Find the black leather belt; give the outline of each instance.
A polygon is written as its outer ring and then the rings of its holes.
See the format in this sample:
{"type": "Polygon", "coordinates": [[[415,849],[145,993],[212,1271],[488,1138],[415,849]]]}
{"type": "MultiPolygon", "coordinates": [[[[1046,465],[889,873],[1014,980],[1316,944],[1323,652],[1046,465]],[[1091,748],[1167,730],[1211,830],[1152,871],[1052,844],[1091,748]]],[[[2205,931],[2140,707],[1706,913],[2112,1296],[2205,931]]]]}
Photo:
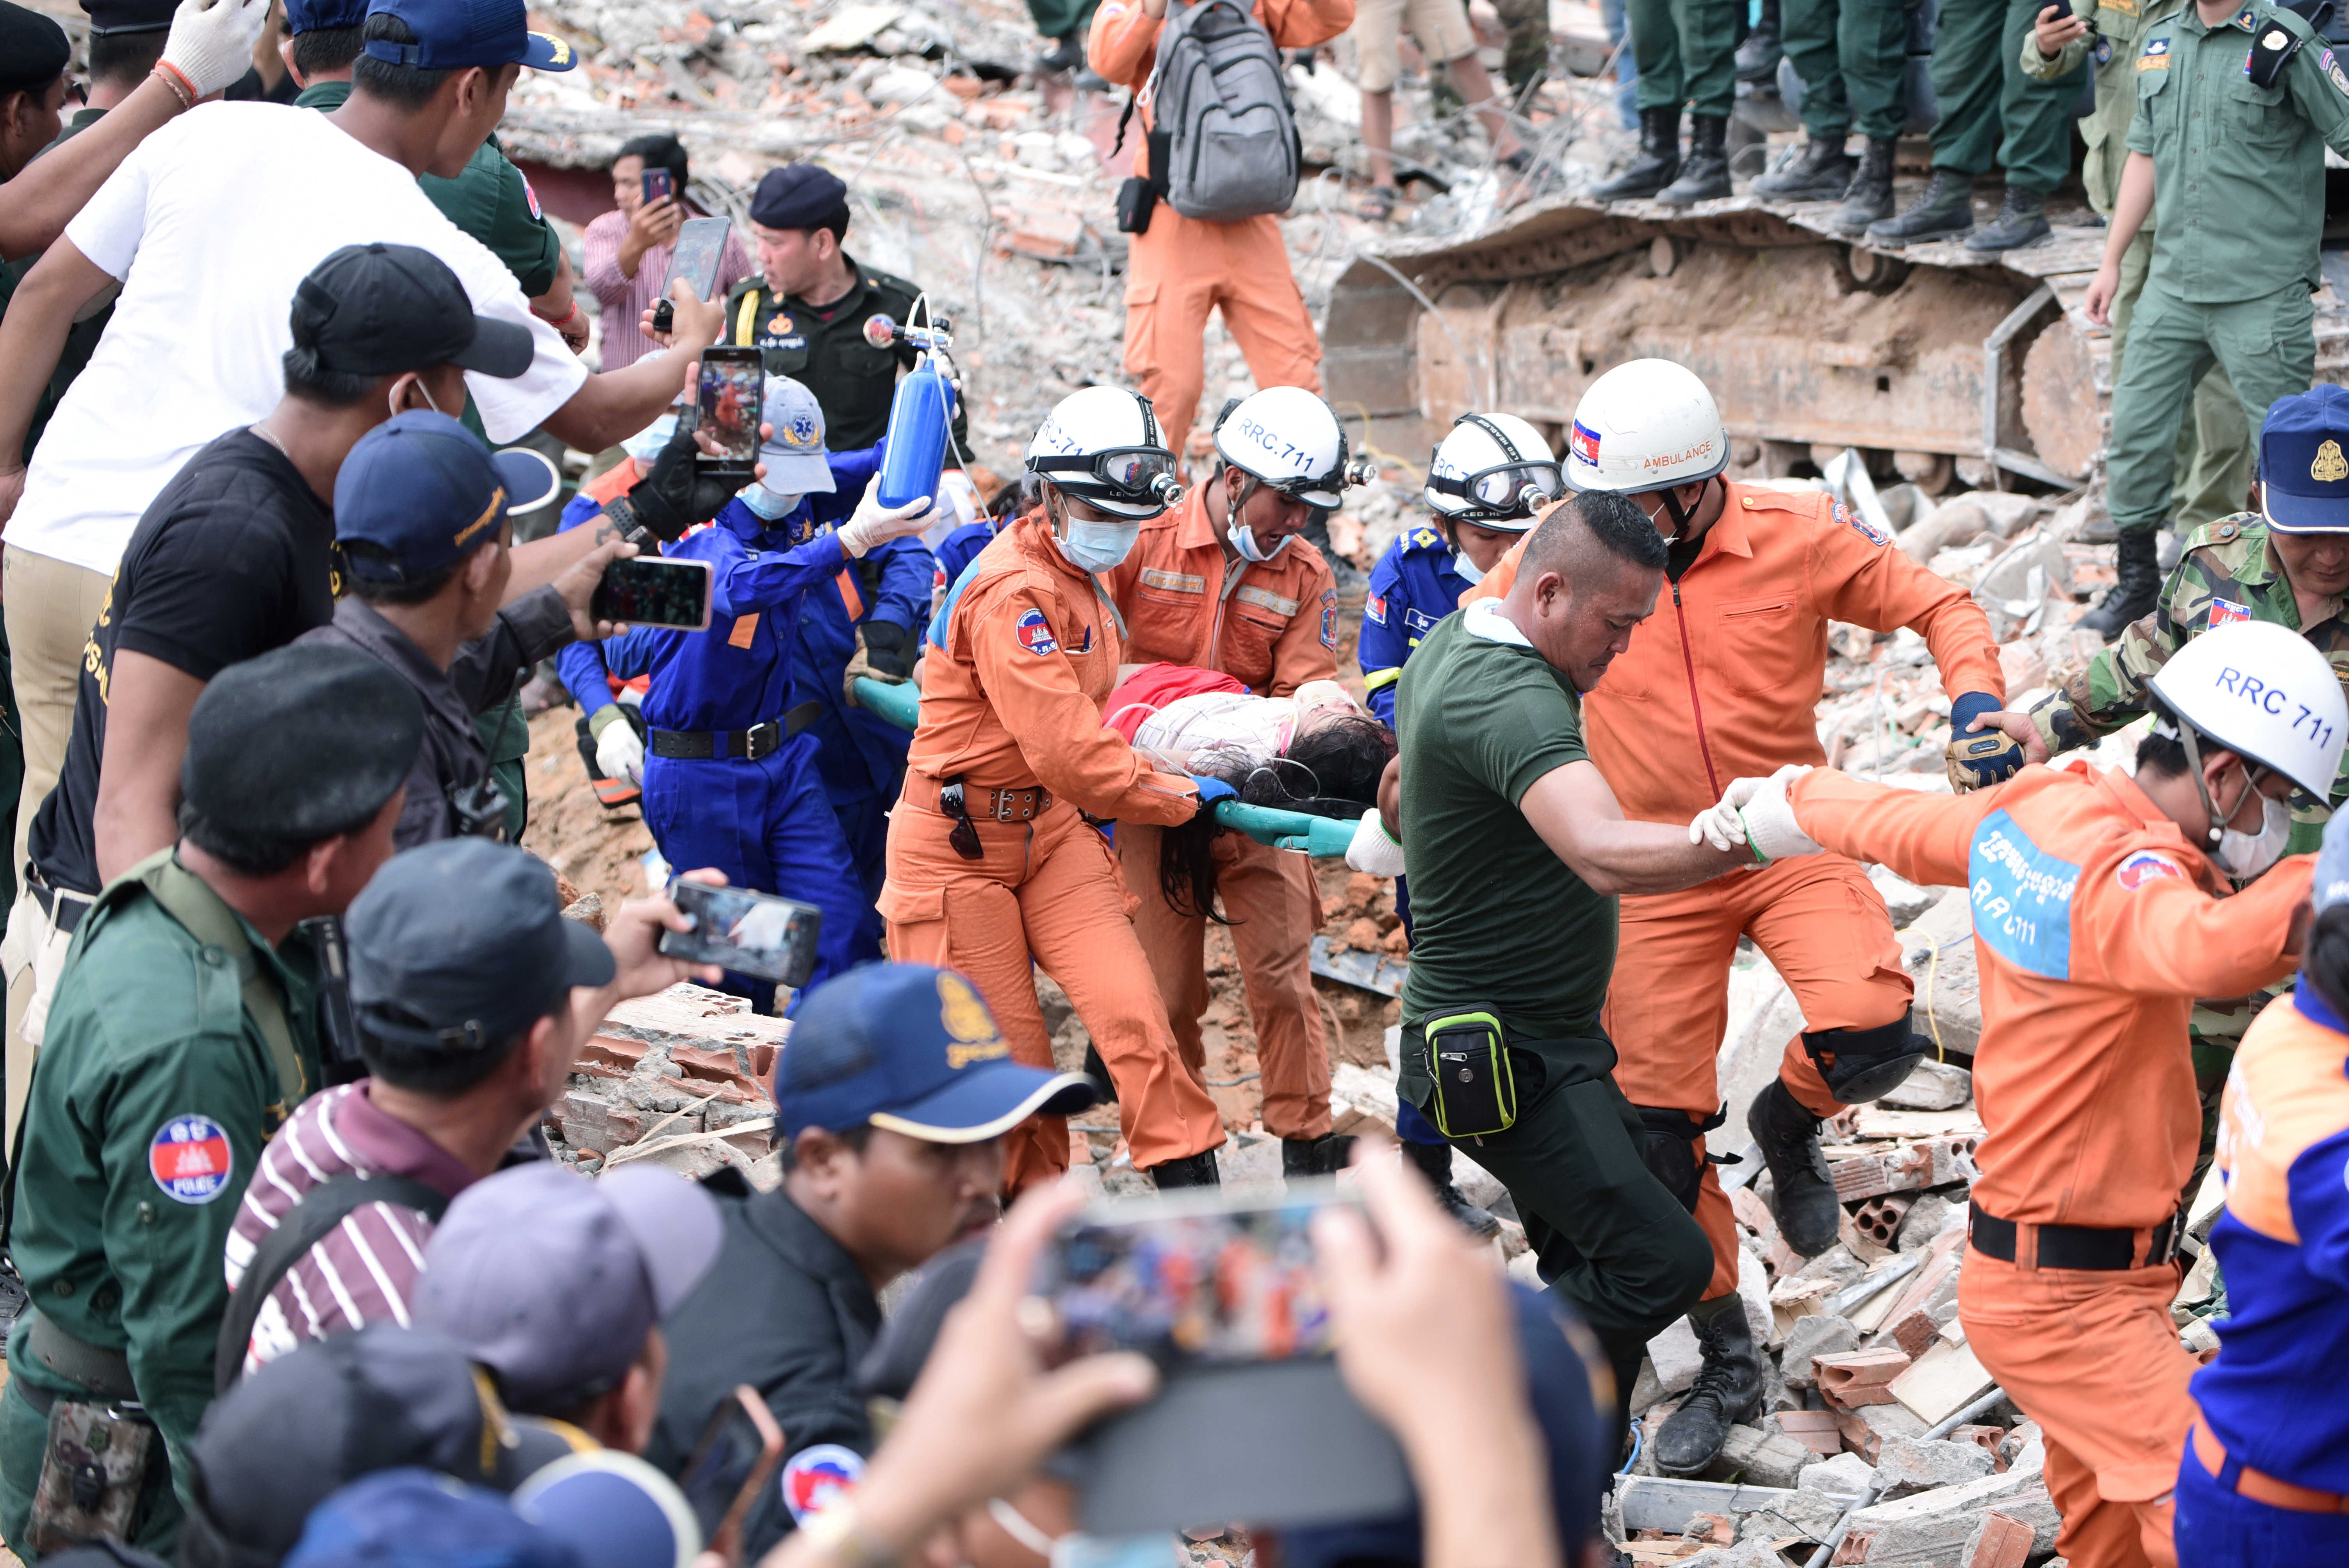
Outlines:
{"type": "Polygon", "coordinates": [[[79,921],[94,902],[91,896],[74,892],[53,890],[37,878],[27,866],[26,887],[60,934],[70,934],[78,928],[79,921]]]}
{"type": "MultiPolygon", "coordinates": [[[[2176,1259],[2186,1225],[2182,1209],[2148,1232],[2054,1225],[2032,1226],[2036,1234],[2035,1267],[2103,1271],[2121,1271],[2162,1264],[2176,1259]],[[2141,1239],[2146,1251],[2141,1262],[2137,1255],[2141,1239]]],[[[1969,1246],[2000,1261],[2013,1263],[2018,1257],[2018,1223],[1989,1214],[1977,1206],[1970,1209],[1969,1246]]]]}
{"type": "Polygon", "coordinates": [[[57,1377],[106,1401],[135,1400],[138,1396],[125,1353],[93,1346],[68,1333],[36,1310],[28,1322],[26,1346],[32,1357],[57,1377]]]}
{"type": "Polygon", "coordinates": [[[649,729],[648,747],[653,755],[674,759],[731,759],[758,760],[777,751],[784,740],[797,734],[822,715],[823,706],[814,698],[791,708],[782,717],[736,732],[693,732],[649,729]]]}

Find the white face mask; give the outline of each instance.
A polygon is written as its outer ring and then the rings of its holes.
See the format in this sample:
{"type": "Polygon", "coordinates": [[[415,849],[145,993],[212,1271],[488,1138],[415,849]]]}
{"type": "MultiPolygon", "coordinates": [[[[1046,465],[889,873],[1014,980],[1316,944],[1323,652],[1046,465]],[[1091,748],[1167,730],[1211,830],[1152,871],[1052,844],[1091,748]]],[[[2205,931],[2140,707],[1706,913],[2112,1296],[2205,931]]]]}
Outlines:
{"type": "Polygon", "coordinates": [[[1454,572],[1472,586],[1481,583],[1486,574],[1485,571],[1475,566],[1464,551],[1455,549],[1454,572]]]}
{"type": "Polygon", "coordinates": [[[2256,834],[2239,832],[2230,828],[2223,828],[2216,855],[2223,868],[2237,880],[2253,878],[2277,862],[2285,852],[2292,824],[2289,801],[2262,797],[2263,817],[2261,830],[2256,834]]]}
{"type": "Polygon", "coordinates": [[[746,507],[762,520],[771,522],[780,521],[795,510],[805,498],[802,494],[780,493],[770,490],[761,483],[754,482],[737,493],[746,507]]]}
{"type": "Polygon", "coordinates": [[[1274,560],[1288,544],[1293,535],[1283,535],[1268,551],[1257,539],[1249,523],[1240,523],[1229,529],[1229,538],[1236,551],[1246,561],[1261,563],[1274,560]]]}
{"type": "Polygon", "coordinates": [[[1088,521],[1067,517],[1061,521],[1062,532],[1055,535],[1055,542],[1065,559],[1083,572],[1096,573],[1110,571],[1124,562],[1138,540],[1141,521],[1088,521]]]}

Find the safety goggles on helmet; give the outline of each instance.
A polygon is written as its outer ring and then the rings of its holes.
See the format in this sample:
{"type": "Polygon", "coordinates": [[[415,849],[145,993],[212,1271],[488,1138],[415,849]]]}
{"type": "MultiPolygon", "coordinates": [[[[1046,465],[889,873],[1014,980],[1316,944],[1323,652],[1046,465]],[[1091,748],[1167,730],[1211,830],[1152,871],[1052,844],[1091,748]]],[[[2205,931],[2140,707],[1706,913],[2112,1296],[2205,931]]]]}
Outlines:
{"type": "MultiPolygon", "coordinates": [[[[1376,472],[1369,459],[1350,459],[1348,438],[1341,424],[1337,430],[1338,444],[1334,462],[1325,472],[1278,479],[1267,476],[1225,451],[1218,443],[1218,453],[1226,464],[1247,475],[1257,484],[1319,510],[1333,511],[1343,504],[1342,492],[1346,487],[1368,484],[1376,472]]],[[[1216,433],[1246,399],[1228,398],[1212,428],[1216,433]]]]}
{"type": "Polygon", "coordinates": [[[1161,447],[1142,446],[1105,449],[1098,453],[1035,458],[1029,468],[1040,474],[1085,474],[1120,500],[1140,504],[1179,504],[1183,495],[1174,454],[1161,447]]]}
{"type": "Polygon", "coordinates": [[[1498,424],[1476,413],[1465,413],[1454,424],[1472,424],[1487,435],[1509,460],[1463,477],[1432,475],[1426,487],[1442,494],[1456,496],[1471,503],[1469,509],[1451,514],[1474,520],[1476,516],[1525,517],[1567,493],[1561,468],[1556,461],[1526,459],[1498,424]]]}

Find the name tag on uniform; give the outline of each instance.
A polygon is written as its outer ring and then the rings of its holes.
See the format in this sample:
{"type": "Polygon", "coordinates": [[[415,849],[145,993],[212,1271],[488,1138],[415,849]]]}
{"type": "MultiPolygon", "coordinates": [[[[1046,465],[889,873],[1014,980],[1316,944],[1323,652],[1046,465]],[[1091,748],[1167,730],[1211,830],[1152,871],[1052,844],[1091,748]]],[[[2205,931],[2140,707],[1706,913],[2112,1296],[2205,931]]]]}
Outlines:
{"type": "Polygon", "coordinates": [[[1174,592],[1202,593],[1205,588],[1204,576],[1177,573],[1156,568],[1145,568],[1141,574],[1141,582],[1143,585],[1174,592]]]}
{"type": "Polygon", "coordinates": [[[1437,623],[1437,619],[1415,608],[1407,608],[1404,616],[1405,625],[1410,632],[1423,635],[1432,631],[1437,623]]]}
{"type": "Polygon", "coordinates": [[[1299,600],[1292,598],[1283,597],[1268,590],[1254,586],[1241,586],[1235,596],[1242,603],[1252,604],[1285,617],[1293,616],[1299,608],[1299,600]]]}
{"type": "Polygon", "coordinates": [[[2041,850],[2003,810],[1992,813],[1976,830],[1969,853],[1970,902],[1977,937],[2004,959],[2028,973],[2056,980],[2069,980],[2070,904],[2078,882],[2079,867],[2041,850]]]}

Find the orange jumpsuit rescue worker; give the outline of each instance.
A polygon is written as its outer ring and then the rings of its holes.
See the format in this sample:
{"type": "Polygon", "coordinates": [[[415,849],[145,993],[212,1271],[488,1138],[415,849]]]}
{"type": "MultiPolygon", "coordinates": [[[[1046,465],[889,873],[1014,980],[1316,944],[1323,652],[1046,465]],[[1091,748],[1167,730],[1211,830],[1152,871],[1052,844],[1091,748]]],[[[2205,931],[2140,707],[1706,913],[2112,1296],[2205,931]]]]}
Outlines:
{"type": "MultiPolygon", "coordinates": [[[[1572,489],[1630,491],[1666,536],[1670,603],[1641,626],[1585,710],[1590,752],[1631,820],[1683,822],[1733,778],[1825,760],[1812,715],[1824,687],[1830,620],[1887,632],[1908,625],[1925,637],[1961,723],[2003,707],[2004,684],[1988,621],[1965,590],[1910,562],[1881,533],[1821,492],[1778,492],[1721,480],[1730,442],[1713,396],[1696,375],[1672,362],[1647,358],[1618,366],[1592,383],[1578,406],[1564,476],[1572,489]]],[[[1816,1141],[1820,1119],[1887,1092],[1908,1076],[1926,1044],[1910,1031],[1912,989],[1883,899],[1854,860],[1828,854],[1672,893],[1626,897],[1620,911],[1620,950],[1602,1022],[1619,1054],[1615,1079],[1646,1120],[1650,1165],[1696,1216],[1714,1247],[1715,1274],[1692,1318],[1703,1362],[1694,1387],[1656,1436],[1656,1467],[1673,1476],[1702,1472],[1763,1395],[1763,1365],[1736,1298],[1739,1251],[1732,1210],[1706,1153],[1706,1131],[1723,1122],[1714,1062],[1727,1026],[1727,980],[1740,935],[1750,937],[1792,988],[1805,1025],[1746,1122],[1774,1179],[1775,1216],[1790,1248],[1810,1257],[1834,1245],[1843,1214],[1816,1141]]],[[[1506,594],[1520,545],[1465,598],[1506,594]]],[[[2020,758],[2005,746],[2005,771],[2020,758]]]]}
{"type": "Polygon", "coordinates": [[[1723,848],[1744,841],[1761,861],[1826,851],[1869,859],[1919,883],[1969,886],[1984,1021],[1974,1084],[1984,1127],[1958,1300],[1969,1346],[2013,1402],[2045,1430],[2048,1489],[2063,1521],[2056,1549],[2076,1568],[2173,1563],[2171,1499],[2197,1408],[2188,1389],[2197,1362],[2180,1346],[2169,1311],[2179,1280],[2180,1192],[2196,1159],[2200,1125],[2188,1026],[2194,996],[2242,995],[2290,974],[2309,896],[2312,856],[2283,861],[2293,787],[2322,796],[2337,775],[2349,707],[2326,657],[2287,627],[2244,622],[2189,642],[2148,682],[2158,719],[2138,751],[2137,771],[2026,768],[2010,781],[1953,799],[1886,789],[1823,768],[1738,780],[1690,830],[1723,848]],[[2230,898],[2227,882],[2275,869],[2230,898]]]}
{"type": "MultiPolygon", "coordinates": [[[[1277,218],[1268,214],[1226,222],[1187,218],[1164,200],[1156,201],[1143,232],[1131,234],[1124,367],[1160,412],[1171,447],[1183,453],[1205,385],[1204,333],[1210,310],[1220,310],[1226,329],[1241,348],[1257,386],[1319,389],[1319,342],[1296,282],[1277,218]]],[[[1106,0],[1094,16],[1087,47],[1091,67],[1109,82],[1133,90],[1145,145],[1133,158],[1134,177],[1165,173],[1151,168],[1155,107],[1148,91],[1169,0],[1106,0]]],[[[1279,50],[1309,49],[1344,32],[1354,21],[1355,0],[1254,0],[1253,11],[1279,50]]]]}
{"type": "MultiPolygon", "coordinates": [[[[1053,1057],[1034,991],[1030,959],[1066,991],[1112,1079],[1131,1160],[1164,1187],[1214,1184],[1223,1132],[1216,1107],[1178,1056],[1110,848],[1088,818],[1118,820],[1120,830],[1185,822],[1230,786],[1158,773],[1102,720],[1102,705],[1115,683],[1124,639],[1099,576],[1125,559],[1143,523],[1181,493],[1147,401],[1120,388],[1091,387],[1067,397],[1039,428],[1027,458],[1042,505],[1003,530],[963,573],[941,612],[947,626],[927,657],[921,712],[900,805],[890,814],[885,884],[879,902],[891,960],[955,968],[978,985],[1019,1062],[1049,1068],[1053,1057]]],[[[1005,1183],[1009,1191],[1058,1176],[1070,1163],[1065,1119],[1040,1115],[1009,1136],[1005,1183]]]]}
{"type": "MultiPolygon", "coordinates": [[[[1126,660],[1209,668],[1234,676],[1257,696],[1288,696],[1310,681],[1335,679],[1337,597],[1329,566],[1311,542],[1298,536],[1313,508],[1338,508],[1349,469],[1346,440],[1336,417],[1316,393],[1273,387],[1227,407],[1215,428],[1216,473],[1174,510],[1144,525],[1133,552],[1106,580],[1123,619],[1126,660]]],[[[1345,1164],[1346,1145],[1331,1140],[1327,1035],[1309,972],[1310,942],[1323,917],[1309,860],[1227,832],[1216,839],[1216,885],[1237,953],[1258,1050],[1264,1128],[1282,1140],[1285,1175],[1333,1174],[1345,1164]]],[[[1206,914],[1178,911],[1161,889],[1162,835],[1152,826],[1122,822],[1115,840],[1129,890],[1141,901],[1133,919],[1185,1064],[1204,1080],[1203,1016],[1210,1002],[1205,963],[1206,914]]],[[[1291,795],[1337,795],[1285,777],[1291,795]]]]}

